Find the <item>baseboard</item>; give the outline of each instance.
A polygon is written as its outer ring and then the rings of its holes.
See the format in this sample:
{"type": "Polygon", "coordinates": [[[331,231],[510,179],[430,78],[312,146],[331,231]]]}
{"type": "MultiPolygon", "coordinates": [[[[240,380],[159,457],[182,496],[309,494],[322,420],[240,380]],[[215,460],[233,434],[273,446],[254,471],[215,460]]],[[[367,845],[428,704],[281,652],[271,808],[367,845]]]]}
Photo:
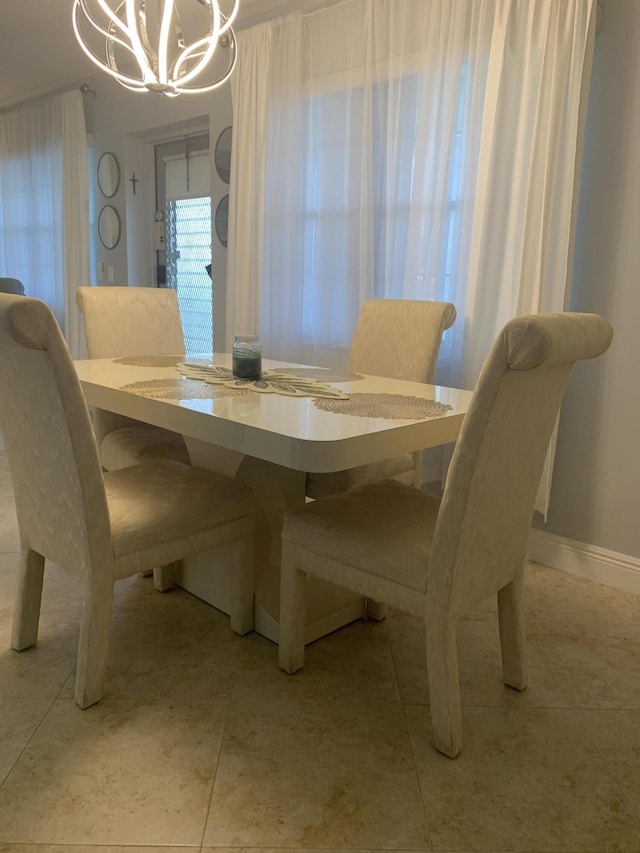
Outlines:
{"type": "Polygon", "coordinates": [[[628,592],[640,595],[640,559],[538,530],[531,530],[528,548],[528,558],[533,561],[628,592]]]}

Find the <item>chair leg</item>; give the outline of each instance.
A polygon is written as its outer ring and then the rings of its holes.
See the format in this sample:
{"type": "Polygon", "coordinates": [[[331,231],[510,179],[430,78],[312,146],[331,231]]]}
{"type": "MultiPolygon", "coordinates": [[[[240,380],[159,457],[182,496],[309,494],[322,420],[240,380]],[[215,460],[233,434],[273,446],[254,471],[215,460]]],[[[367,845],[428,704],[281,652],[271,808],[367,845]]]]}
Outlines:
{"type": "Polygon", "coordinates": [[[45,561],[43,556],[28,548],[21,548],[19,560],[19,575],[12,631],[12,648],[19,651],[28,648],[36,643],[38,630],[43,582],[44,566],[45,561]]]}
{"type": "Polygon", "coordinates": [[[375,601],[372,599],[367,598],[365,607],[366,617],[375,621],[382,621],[387,617],[389,608],[388,605],[375,601]]]}
{"type": "Polygon", "coordinates": [[[523,572],[517,578],[498,591],[498,604],[499,624],[504,683],[518,690],[525,690],[527,683],[526,648],[526,637],[523,594],[523,572]]]}
{"type": "Polygon", "coordinates": [[[174,563],[170,563],[163,566],[153,568],[153,581],[155,590],[161,592],[165,592],[174,588],[174,563]]]}
{"type": "Polygon", "coordinates": [[[86,582],[79,640],[75,691],[75,699],[80,708],[84,709],[94,704],[102,699],[104,678],[108,651],[110,627],[113,599],[113,577],[103,578],[90,577],[86,582]]]}
{"type": "Polygon", "coordinates": [[[306,574],[295,567],[294,556],[296,547],[283,540],[282,547],[281,590],[280,603],[279,648],[279,667],[290,674],[302,668],[304,661],[304,639],[306,620],[306,574]]]}
{"type": "Polygon", "coordinates": [[[414,487],[421,489],[422,487],[423,463],[423,451],[417,451],[412,454],[414,466],[414,487]]]}
{"type": "Polygon", "coordinates": [[[252,537],[248,535],[247,540],[241,540],[232,544],[231,548],[232,562],[231,591],[231,630],[240,635],[246,634],[253,630],[254,624],[254,594],[252,537]]]}
{"type": "Polygon", "coordinates": [[[431,624],[427,621],[425,625],[431,715],[436,749],[451,758],[455,758],[462,748],[461,725],[461,709],[456,634],[456,627],[454,622],[431,624]]]}

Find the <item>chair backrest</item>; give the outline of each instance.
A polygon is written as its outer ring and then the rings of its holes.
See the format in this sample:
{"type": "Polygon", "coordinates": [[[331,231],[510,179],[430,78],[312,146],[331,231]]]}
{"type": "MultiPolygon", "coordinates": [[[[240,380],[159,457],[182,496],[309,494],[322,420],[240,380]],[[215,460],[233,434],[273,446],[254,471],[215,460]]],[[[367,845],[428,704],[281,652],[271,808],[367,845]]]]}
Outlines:
{"type": "Polygon", "coordinates": [[[88,356],[92,358],[113,358],[144,355],[185,355],[185,346],[177,295],[173,290],[165,288],[140,287],[97,286],[93,287],[79,287],[76,292],[76,303],[83,315],[88,356]]]}
{"type": "Polygon", "coordinates": [[[510,321],[499,334],[485,362],[453,454],[434,535],[427,584],[426,609],[460,615],[513,580],[523,565],[536,495],[548,447],[571,369],[576,361],[597,357],[609,348],[613,334],[610,323],[599,315],[567,313],[524,316],[510,321]]]}
{"type": "MultiPolygon", "coordinates": [[[[174,290],[163,288],[116,286],[83,286],[76,290],[76,304],[83,315],[88,357],[93,358],[115,358],[146,355],[185,355],[185,347],[177,294],[174,290]]],[[[96,436],[99,443],[109,433],[117,429],[139,425],[135,420],[100,409],[93,409],[93,417],[96,436]]]]}
{"type": "Polygon", "coordinates": [[[91,554],[110,554],[111,532],[104,485],[88,409],[66,344],[53,314],[45,303],[33,298],[0,294],[0,424],[12,477],[21,541],[23,545],[76,572],[88,571],[91,554]]]}
{"type": "Polygon", "coordinates": [[[18,279],[7,277],[0,277],[0,293],[5,293],[17,295],[21,295],[24,294],[24,286],[18,279]]]}
{"type": "Polygon", "coordinates": [[[349,370],[392,378],[429,383],[433,380],[443,332],[454,324],[457,311],[452,303],[416,300],[373,299],[363,303],[350,348],[349,370]]]}

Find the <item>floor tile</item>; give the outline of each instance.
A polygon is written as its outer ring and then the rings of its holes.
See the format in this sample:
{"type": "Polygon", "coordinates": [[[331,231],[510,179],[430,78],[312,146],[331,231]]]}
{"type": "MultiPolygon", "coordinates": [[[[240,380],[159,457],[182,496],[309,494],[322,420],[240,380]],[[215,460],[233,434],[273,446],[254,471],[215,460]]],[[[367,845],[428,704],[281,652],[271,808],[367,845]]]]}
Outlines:
{"type": "MultiPolygon", "coordinates": [[[[114,603],[104,696],[113,699],[166,699],[188,695],[193,698],[210,698],[229,696],[233,687],[234,663],[226,652],[228,646],[242,643],[244,639],[231,632],[229,617],[183,591],[178,590],[163,594],[156,591],[135,611],[120,607],[118,600],[114,603]]],[[[74,683],[71,679],[62,695],[71,697],[74,683]]]]}
{"type": "Polygon", "coordinates": [[[50,700],[34,699],[0,699],[0,786],[25,748],[49,709],[51,704],[50,700]]]}
{"type": "MultiPolygon", "coordinates": [[[[632,808],[640,817],[640,729],[637,710],[586,710],[576,712],[576,717],[592,739],[612,775],[624,787],[627,798],[632,808]]],[[[640,835],[637,848],[640,849],[640,835]]]]}
{"type": "Polygon", "coordinates": [[[631,621],[637,620],[640,615],[640,596],[620,590],[583,578],[533,563],[528,563],[525,575],[525,585],[527,616],[528,623],[534,628],[540,619],[545,625],[564,625],[568,621],[576,624],[585,623],[595,626],[601,621],[605,623],[618,620],[631,621]]]}
{"type": "MultiPolygon", "coordinates": [[[[353,853],[353,849],[347,848],[332,848],[318,847],[314,848],[302,847],[244,847],[240,848],[236,847],[230,848],[213,847],[203,846],[200,853],[280,853],[284,848],[290,853],[353,853]]],[[[394,853],[435,853],[429,849],[412,848],[411,850],[395,850],[394,853]]],[[[383,848],[357,848],[358,853],[379,853],[383,848]]],[[[0,853],[3,853],[1,846],[0,853]]]]}
{"type": "MultiPolygon", "coordinates": [[[[0,853],[199,853],[201,846],[180,847],[170,846],[132,846],[75,845],[71,848],[67,845],[58,845],[6,844],[0,843],[0,853]]],[[[216,853],[226,853],[222,849],[216,853]]]]}
{"type": "Polygon", "coordinates": [[[502,685],[495,596],[462,619],[458,632],[463,708],[463,752],[454,762],[442,757],[431,745],[423,622],[394,612],[380,624],[361,619],[306,648],[305,669],[289,677],[277,668],[277,646],[254,633],[241,639],[230,632],[229,618],[180,589],[164,595],[154,590],[152,579],[139,575],[117,582],[105,701],[82,713],[72,701],[83,589],[72,576],[47,562],[38,646],[20,654],[9,649],[19,541],[5,459],[0,452],[0,853],[314,853],[375,853],[391,849],[399,853],[640,853],[640,597],[534,564],[527,565],[525,589],[529,653],[529,687],[521,694],[502,685]]]}
{"type": "MultiPolygon", "coordinates": [[[[503,681],[497,614],[484,609],[459,622],[457,632],[462,704],[466,706],[568,707],[569,703],[558,683],[531,642],[527,647],[528,688],[521,692],[506,686],[503,681]]],[[[428,704],[429,697],[424,622],[420,619],[393,611],[386,623],[402,701],[409,704],[428,704]]]]}
{"type": "Polygon", "coordinates": [[[70,700],[57,700],[50,712],[0,789],[0,841],[51,844],[174,845],[193,846],[201,843],[227,710],[227,703],[185,701],[181,703],[146,704],[121,701],[103,702],[83,712],[70,700]]]}
{"type": "Polygon", "coordinates": [[[257,688],[273,699],[280,695],[302,702],[336,702],[356,698],[362,702],[399,702],[399,693],[391,654],[384,624],[362,619],[351,623],[338,631],[319,639],[305,648],[305,666],[290,677],[278,669],[278,649],[276,645],[255,634],[244,638],[238,649],[236,676],[234,684],[234,701],[240,703],[245,692],[254,697],[257,688]]]}
{"type": "Polygon", "coordinates": [[[11,646],[11,630],[13,615],[13,607],[0,609],[0,698],[20,698],[35,697],[53,700],[72,673],[76,663],[79,623],[75,616],[65,611],[41,612],[37,645],[17,653],[11,646]]]}
{"type": "Polygon", "coordinates": [[[469,708],[463,712],[463,752],[453,761],[433,750],[429,716],[426,707],[406,706],[406,713],[421,784],[428,824],[434,850],[503,851],[579,851],[583,853],[602,853],[606,851],[639,851],[640,819],[630,806],[625,792],[571,710],[469,708]]]}
{"type": "Polygon", "coordinates": [[[544,632],[539,629],[529,631],[529,638],[556,681],[562,685],[562,691],[571,707],[580,708],[640,709],[640,635],[638,627],[623,619],[590,627],[586,625],[576,626],[568,616],[564,626],[549,625],[544,632]]]}
{"type": "Polygon", "coordinates": [[[321,703],[314,705],[282,697],[266,697],[258,690],[252,700],[245,694],[241,702],[232,703],[219,764],[204,841],[208,846],[273,846],[301,848],[371,848],[388,849],[428,847],[417,780],[402,711],[397,703],[321,703]]]}

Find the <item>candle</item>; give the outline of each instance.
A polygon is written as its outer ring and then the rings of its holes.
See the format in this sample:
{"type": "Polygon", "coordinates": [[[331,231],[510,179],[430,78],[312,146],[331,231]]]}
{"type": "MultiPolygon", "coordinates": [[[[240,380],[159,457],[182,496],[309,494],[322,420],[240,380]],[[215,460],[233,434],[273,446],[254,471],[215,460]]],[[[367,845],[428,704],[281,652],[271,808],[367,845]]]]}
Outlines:
{"type": "Polygon", "coordinates": [[[233,374],[236,378],[243,379],[258,379],[262,376],[261,357],[261,344],[257,336],[235,336],[232,348],[232,366],[233,374]]]}

